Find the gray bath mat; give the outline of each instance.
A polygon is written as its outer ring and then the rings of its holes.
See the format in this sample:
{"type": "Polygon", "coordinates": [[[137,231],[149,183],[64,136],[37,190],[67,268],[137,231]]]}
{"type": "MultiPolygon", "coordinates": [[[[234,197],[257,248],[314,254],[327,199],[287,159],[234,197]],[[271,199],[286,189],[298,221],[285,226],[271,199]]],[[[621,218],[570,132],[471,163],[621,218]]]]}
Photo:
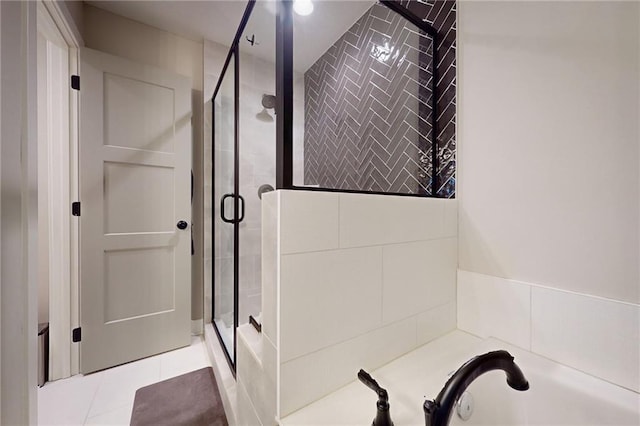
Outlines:
{"type": "Polygon", "coordinates": [[[175,426],[224,426],[228,425],[212,368],[208,367],[179,376],[141,388],[136,391],[130,426],[170,425],[175,426]]]}

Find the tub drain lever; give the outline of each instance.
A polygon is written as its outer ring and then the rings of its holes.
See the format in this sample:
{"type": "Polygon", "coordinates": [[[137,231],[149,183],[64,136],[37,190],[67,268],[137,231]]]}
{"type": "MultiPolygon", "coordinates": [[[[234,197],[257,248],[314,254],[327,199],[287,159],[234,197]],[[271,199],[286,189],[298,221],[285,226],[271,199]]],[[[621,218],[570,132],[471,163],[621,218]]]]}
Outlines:
{"type": "Polygon", "coordinates": [[[389,409],[389,399],[387,390],[379,386],[379,384],[365,371],[361,369],[358,373],[358,379],[364,384],[378,394],[378,400],[376,405],[377,409],[377,414],[373,421],[372,426],[393,426],[393,422],[391,419],[389,409]]]}

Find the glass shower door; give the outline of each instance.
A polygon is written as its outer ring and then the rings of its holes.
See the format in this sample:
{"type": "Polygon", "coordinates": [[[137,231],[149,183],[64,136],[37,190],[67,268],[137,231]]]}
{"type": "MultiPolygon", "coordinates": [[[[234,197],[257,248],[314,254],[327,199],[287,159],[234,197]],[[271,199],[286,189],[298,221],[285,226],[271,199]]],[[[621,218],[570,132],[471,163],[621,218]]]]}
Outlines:
{"type": "Polygon", "coordinates": [[[213,323],[229,357],[230,362],[235,365],[235,346],[237,319],[236,242],[238,216],[235,209],[238,205],[236,186],[237,182],[235,136],[236,109],[235,82],[235,62],[232,56],[213,102],[213,123],[214,131],[213,150],[214,178],[213,199],[214,216],[213,220],[214,228],[213,309],[213,323]]]}
{"type": "Polygon", "coordinates": [[[273,14],[273,3],[268,1],[257,1],[253,10],[239,39],[238,47],[239,93],[238,119],[239,123],[238,134],[239,140],[238,149],[240,165],[239,182],[239,193],[246,202],[246,210],[244,219],[239,225],[239,250],[237,260],[239,264],[238,309],[240,325],[251,322],[256,328],[261,328],[262,294],[262,209],[261,199],[263,191],[273,190],[275,186],[276,140],[275,105],[275,20],[273,14]]]}

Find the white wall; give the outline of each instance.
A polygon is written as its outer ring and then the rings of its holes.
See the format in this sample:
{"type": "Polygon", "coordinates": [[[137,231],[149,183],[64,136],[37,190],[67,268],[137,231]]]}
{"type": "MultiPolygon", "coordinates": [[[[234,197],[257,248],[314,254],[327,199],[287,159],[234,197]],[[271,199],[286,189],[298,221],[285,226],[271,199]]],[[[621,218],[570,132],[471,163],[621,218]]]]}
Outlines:
{"type": "Polygon", "coordinates": [[[173,71],[191,78],[193,90],[202,90],[203,84],[203,78],[202,43],[185,38],[129,19],[89,5],[85,3],[83,16],[84,24],[84,40],[87,47],[118,55],[126,58],[173,71]]]}
{"type": "Polygon", "coordinates": [[[638,124],[639,56],[638,2],[459,2],[459,129],[460,269],[513,279],[634,303],[640,302],[639,249],[639,140],[638,124]]]}
{"type": "Polygon", "coordinates": [[[37,53],[36,2],[0,2],[1,69],[0,142],[1,178],[0,217],[1,221],[0,294],[1,307],[0,332],[0,373],[0,423],[4,425],[37,423],[37,397],[36,393],[37,373],[37,175],[36,71],[37,53]]]}
{"type": "Polygon", "coordinates": [[[632,390],[640,391],[640,131],[640,3],[634,2],[491,2],[459,2],[459,87],[458,199],[459,208],[458,327],[483,337],[494,336],[632,390]]]}
{"type": "Polygon", "coordinates": [[[192,320],[199,320],[203,318],[203,218],[202,202],[203,196],[203,90],[203,44],[111,13],[85,4],[82,24],[84,29],[83,36],[86,47],[98,50],[139,62],[168,70],[191,78],[192,82],[193,139],[192,152],[195,188],[192,209],[193,232],[195,247],[195,254],[192,258],[192,320]]]}
{"type": "MultiPolygon", "coordinates": [[[[79,0],[63,0],[59,2],[64,5],[73,23],[80,34],[84,33],[84,5],[83,1],[79,0]]],[[[58,1],[60,0],[53,0],[58,1]]]]}

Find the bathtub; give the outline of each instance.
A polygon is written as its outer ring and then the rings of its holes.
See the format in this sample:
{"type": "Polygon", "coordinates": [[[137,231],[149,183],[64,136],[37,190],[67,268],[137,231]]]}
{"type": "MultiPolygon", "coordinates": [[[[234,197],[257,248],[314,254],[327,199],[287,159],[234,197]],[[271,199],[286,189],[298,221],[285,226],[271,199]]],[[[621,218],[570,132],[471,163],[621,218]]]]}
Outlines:
{"type": "MultiPolygon", "coordinates": [[[[389,393],[391,417],[396,426],[411,425],[425,425],[422,404],[426,398],[434,399],[452,372],[473,356],[497,349],[505,349],[511,353],[529,381],[530,389],[524,392],[513,391],[506,383],[504,371],[492,371],[476,379],[467,390],[473,397],[473,413],[466,422],[453,413],[449,425],[640,425],[640,395],[633,392],[494,339],[483,340],[460,331],[454,331],[397,359],[390,363],[369,372],[389,393]]],[[[370,425],[375,415],[376,395],[357,380],[348,385],[293,413],[280,421],[281,425],[370,425]]]]}

